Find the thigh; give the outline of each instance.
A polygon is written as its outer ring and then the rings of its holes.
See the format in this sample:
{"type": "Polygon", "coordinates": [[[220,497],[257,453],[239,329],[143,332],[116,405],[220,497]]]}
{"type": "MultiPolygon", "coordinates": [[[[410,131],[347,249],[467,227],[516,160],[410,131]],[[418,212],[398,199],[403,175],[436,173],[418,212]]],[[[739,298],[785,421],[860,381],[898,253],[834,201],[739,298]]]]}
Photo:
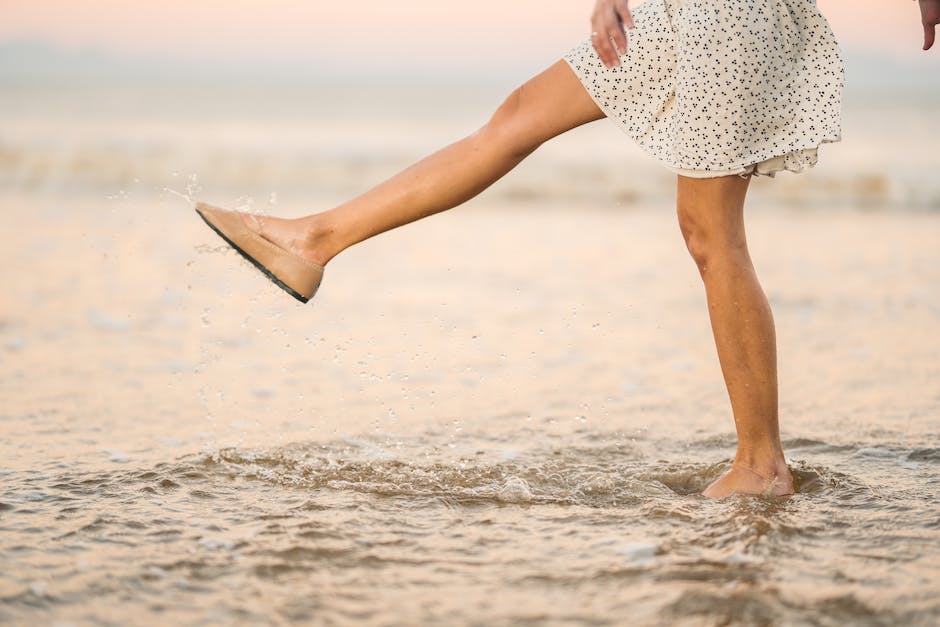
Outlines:
{"type": "Polygon", "coordinates": [[[565,60],[559,60],[548,68],[514,90],[494,115],[491,124],[506,128],[518,135],[523,135],[526,143],[539,144],[576,127],[606,117],[565,60]]]}
{"type": "Polygon", "coordinates": [[[700,233],[743,240],[744,234],[743,208],[751,176],[742,177],[734,175],[706,178],[696,178],[679,175],[677,185],[677,209],[680,227],[685,235],[694,230],[700,233]]]}

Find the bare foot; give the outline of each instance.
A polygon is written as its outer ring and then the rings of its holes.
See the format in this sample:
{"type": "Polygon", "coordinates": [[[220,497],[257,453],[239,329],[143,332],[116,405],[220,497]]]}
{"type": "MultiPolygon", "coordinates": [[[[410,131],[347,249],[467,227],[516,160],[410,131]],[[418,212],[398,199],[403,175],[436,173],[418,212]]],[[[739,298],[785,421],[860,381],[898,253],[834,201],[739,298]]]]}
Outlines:
{"type": "Polygon", "coordinates": [[[703,491],[703,495],[709,498],[721,498],[735,494],[746,494],[768,496],[780,496],[794,493],[792,476],[788,468],[784,465],[771,473],[761,471],[739,462],[734,462],[730,470],[710,485],[703,491]]]}
{"type": "Polygon", "coordinates": [[[241,213],[242,218],[247,227],[281,248],[318,265],[325,266],[330,257],[324,254],[316,244],[319,235],[311,229],[308,222],[292,219],[287,219],[264,215],[259,215],[248,213],[241,213]]]}

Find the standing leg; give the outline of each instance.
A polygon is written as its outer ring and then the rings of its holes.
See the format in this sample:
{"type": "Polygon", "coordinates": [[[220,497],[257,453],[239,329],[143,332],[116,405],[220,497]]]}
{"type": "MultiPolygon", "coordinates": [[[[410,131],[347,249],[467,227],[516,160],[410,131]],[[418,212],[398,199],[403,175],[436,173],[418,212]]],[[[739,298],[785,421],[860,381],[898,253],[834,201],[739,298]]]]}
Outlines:
{"type": "Polygon", "coordinates": [[[322,265],[349,246],[388,230],[459,205],[480,193],[512,169],[544,142],[573,128],[605,117],[565,61],[559,61],[514,91],[480,130],[433,154],[356,198],[327,211],[292,220],[264,217],[256,220],[246,217],[246,224],[266,238],[304,258],[322,265]]]}
{"type": "Polygon", "coordinates": [[[746,242],[743,215],[745,197],[750,180],[736,175],[701,179],[680,176],[678,177],[677,204],[680,229],[704,282],[710,319],[722,371],[730,399],[738,438],[738,445],[733,466],[730,471],[706,488],[704,495],[711,497],[721,497],[736,493],[781,495],[793,492],[792,478],[785,460],[779,434],[776,342],[773,316],[752,264],[746,242]]]}

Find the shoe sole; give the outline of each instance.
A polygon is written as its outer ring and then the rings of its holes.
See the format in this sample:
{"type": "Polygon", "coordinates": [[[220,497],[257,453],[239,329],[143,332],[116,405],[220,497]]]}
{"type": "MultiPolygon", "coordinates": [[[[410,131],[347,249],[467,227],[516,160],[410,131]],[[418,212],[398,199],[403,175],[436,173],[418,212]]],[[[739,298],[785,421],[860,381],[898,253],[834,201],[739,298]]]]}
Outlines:
{"type": "Polygon", "coordinates": [[[220,237],[230,246],[259,270],[276,285],[299,301],[305,304],[309,302],[310,298],[303,296],[288,286],[253,257],[244,251],[223,233],[211,222],[206,217],[197,207],[196,211],[206,224],[220,237]]]}

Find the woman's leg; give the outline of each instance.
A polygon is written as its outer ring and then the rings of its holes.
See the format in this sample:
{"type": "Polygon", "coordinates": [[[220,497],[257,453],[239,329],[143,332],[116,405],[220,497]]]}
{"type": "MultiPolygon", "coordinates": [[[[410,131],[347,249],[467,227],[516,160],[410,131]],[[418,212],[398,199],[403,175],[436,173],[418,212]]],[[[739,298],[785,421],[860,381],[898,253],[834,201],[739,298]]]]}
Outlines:
{"type": "Polygon", "coordinates": [[[745,198],[750,180],[736,175],[701,179],[680,176],[678,177],[677,204],[680,229],[704,282],[710,319],[721,367],[731,403],[738,439],[738,446],[733,469],[705,489],[705,496],[720,497],[735,493],[758,493],[787,494],[793,491],[792,479],[784,457],[779,432],[775,327],[769,303],[760,285],[747,249],[743,216],[745,198]]]}
{"type": "Polygon", "coordinates": [[[327,211],[292,220],[267,217],[246,222],[263,236],[307,259],[323,265],[346,248],[380,233],[459,205],[477,195],[512,169],[544,142],[573,128],[605,117],[565,61],[559,61],[514,91],[480,130],[433,154],[356,198],[327,211]]]}

